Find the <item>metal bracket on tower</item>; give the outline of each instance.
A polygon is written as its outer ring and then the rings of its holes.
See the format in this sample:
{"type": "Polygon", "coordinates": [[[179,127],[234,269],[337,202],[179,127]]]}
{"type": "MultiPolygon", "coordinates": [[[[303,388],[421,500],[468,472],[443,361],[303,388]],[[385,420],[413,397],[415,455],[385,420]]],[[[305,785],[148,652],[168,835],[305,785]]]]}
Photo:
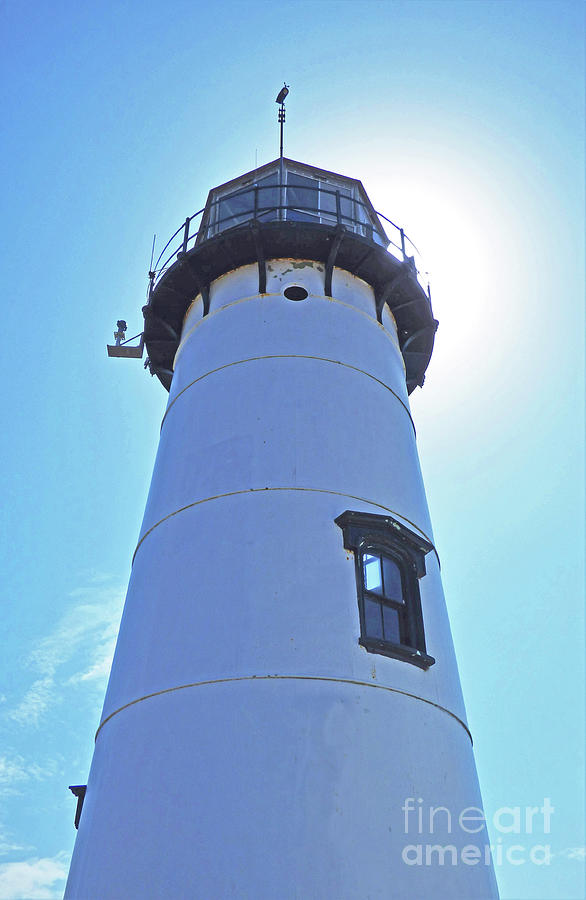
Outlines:
{"type": "Polygon", "coordinates": [[[266,293],[266,264],[259,223],[255,220],[250,221],[250,229],[252,233],[258,262],[259,286],[258,291],[260,295],[266,293]]]}
{"type": "Polygon", "coordinates": [[[155,325],[157,329],[161,329],[166,332],[171,340],[178,343],[179,341],[179,336],[173,327],[154,313],[149,305],[145,305],[142,310],[146,323],[155,325]]]}
{"type": "Polygon", "coordinates": [[[209,285],[202,276],[200,272],[195,265],[193,261],[185,251],[177,253],[177,258],[180,265],[185,267],[192,276],[196,284],[197,289],[201,293],[203,304],[203,316],[207,315],[209,311],[210,298],[209,293],[209,285]]]}
{"type": "Polygon", "coordinates": [[[404,264],[400,272],[392,279],[385,286],[377,299],[376,308],[378,321],[382,322],[382,313],[384,306],[391,298],[398,288],[407,281],[412,278],[413,274],[412,268],[408,265],[404,264]]]}
{"type": "Polygon", "coordinates": [[[77,803],[74,824],[76,829],[78,828],[82,811],[84,801],[87,788],[87,785],[70,785],[69,789],[77,799],[77,803]]]}
{"type": "Polygon", "coordinates": [[[438,321],[434,319],[432,323],[418,330],[409,336],[402,347],[402,352],[405,353],[409,350],[410,345],[414,343],[418,338],[427,333],[432,332],[435,334],[439,325],[438,321]]]}
{"type": "MultiPolygon", "coordinates": [[[[410,369],[410,355],[416,358],[422,354],[417,351],[410,350],[411,347],[421,336],[436,332],[439,324],[437,320],[433,319],[431,323],[419,329],[408,337],[404,344],[402,345],[401,350],[406,367],[406,372],[409,373],[410,369]]],[[[425,379],[425,373],[421,373],[417,378],[410,377],[407,373],[407,386],[409,391],[413,390],[416,386],[422,387],[425,379]]],[[[429,356],[431,353],[431,347],[428,351],[429,356]]]]}
{"type": "Polygon", "coordinates": [[[329,252],[325,267],[325,277],[324,290],[325,296],[332,297],[332,278],[333,270],[338,251],[346,230],[344,225],[339,224],[336,227],[334,234],[332,245],[329,252]]]}

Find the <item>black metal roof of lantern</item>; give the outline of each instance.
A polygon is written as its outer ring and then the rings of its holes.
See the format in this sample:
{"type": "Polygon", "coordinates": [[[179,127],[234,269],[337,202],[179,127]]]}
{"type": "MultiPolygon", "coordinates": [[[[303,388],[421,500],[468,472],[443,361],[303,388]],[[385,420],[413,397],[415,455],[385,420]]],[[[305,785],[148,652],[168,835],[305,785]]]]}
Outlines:
{"type": "Polygon", "coordinates": [[[166,245],[149,275],[149,297],[143,311],[145,320],[144,335],[151,370],[169,390],[173,372],[173,364],[186,311],[198,293],[203,297],[203,316],[209,313],[209,291],[211,282],[226,272],[247,264],[258,264],[259,293],[266,293],[266,261],[286,257],[324,262],[324,295],[331,296],[333,267],[343,268],[370,284],[375,292],[378,320],[386,303],[396,320],[409,393],[423,381],[433,348],[437,322],[433,316],[429,289],[423,286],[416,261],[417,251],[402,229],[374,210],[360,181],[287,159],[278,159],[210,191],[205,208],[185,220],[166,245]]]}

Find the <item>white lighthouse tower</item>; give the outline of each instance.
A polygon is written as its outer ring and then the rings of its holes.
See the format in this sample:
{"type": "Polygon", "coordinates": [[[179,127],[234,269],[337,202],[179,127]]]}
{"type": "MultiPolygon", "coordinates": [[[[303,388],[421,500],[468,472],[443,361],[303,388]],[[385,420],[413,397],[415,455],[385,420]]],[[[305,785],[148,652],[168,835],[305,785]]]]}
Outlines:
{"type": "Polygon", "coordinates": [[[131,898],[301,900],[388,898],[493,898],[497,896],[472,751],[419,464],[408,395],[424,379],[437,325],[405,233],[377,215],[359,181],[282,157],[211,191],[200,219],[187,219],[152,272],[144,334],[151,370],[170,392],[148,501],[137,548],[66,892],[67,898],[131,898]]]}

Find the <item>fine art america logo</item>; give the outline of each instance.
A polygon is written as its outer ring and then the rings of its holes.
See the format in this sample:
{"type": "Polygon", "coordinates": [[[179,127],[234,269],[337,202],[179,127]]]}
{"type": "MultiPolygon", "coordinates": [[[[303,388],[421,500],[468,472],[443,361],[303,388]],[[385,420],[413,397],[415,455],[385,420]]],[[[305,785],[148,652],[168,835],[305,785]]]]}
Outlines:
{"type": "MultiPolygon", "coordinates": [[[[401,808],[404,814],[404,831],[414,843],[405,844],[401,854],[403,862],[410,866],[502,865],[507,863],[518,867],[528,862],[537,865],[549,865],[552,857],[551,845],[532,843],[530,839],[520,843],[503,844],[503,838],[499,836],[492,846],[488,842],[484,812],[476,807],[467,807],[458,812],[443,807],[425,806],[423,799],[408,797],[401,808]],[[453,836],[444,843],[437,842],[440,835],[453,836]],[[467,835],[481,835],[479,843],[474,843],[474,838],[467,839],[467,835]]],[[[501,835],[518,835],[529,836],[535,833],[548,835],[551,831],[551,818],[555,811],[549,798],[544,798],[542,806],[510,807],[501,807],[494,812],[491,821],[494,828],[501,835]]]]}

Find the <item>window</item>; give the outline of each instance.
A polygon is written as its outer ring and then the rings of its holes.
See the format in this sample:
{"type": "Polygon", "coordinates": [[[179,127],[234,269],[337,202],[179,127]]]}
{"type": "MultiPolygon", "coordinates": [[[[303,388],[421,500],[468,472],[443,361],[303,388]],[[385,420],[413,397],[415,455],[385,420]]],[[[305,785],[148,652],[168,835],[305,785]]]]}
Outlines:
{"type": "Polygon", "coordinates": [[[425,556],[433,546],[393,517],[347,511],[335,520],[344,534],[344,547],[354,553],[360,623],[360,643],[367,651],[384,655],[412,663],[425,670],[436,662],[426,651],[419,587],[419,579],[425,575],[425,556]]]}

